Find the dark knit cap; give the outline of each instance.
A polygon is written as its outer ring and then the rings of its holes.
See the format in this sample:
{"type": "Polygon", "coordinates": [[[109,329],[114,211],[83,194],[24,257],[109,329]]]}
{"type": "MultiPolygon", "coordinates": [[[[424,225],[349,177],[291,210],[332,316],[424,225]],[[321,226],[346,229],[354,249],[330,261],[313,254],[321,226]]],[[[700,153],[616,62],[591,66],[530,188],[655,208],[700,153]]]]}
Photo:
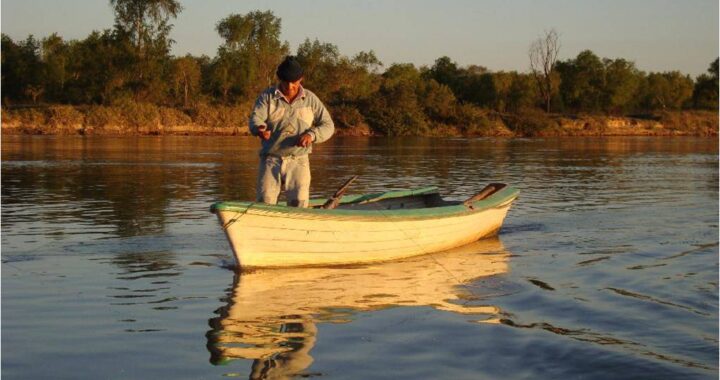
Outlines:
{"type": "Polygon", "coordinates": [[[287,56],[283,62],[278,66],[276,73],[279,79],[288,82],[293,82],[299,80],[303,75],[303,70],[301,66],[297,60],[294,56],[287,56]]]}

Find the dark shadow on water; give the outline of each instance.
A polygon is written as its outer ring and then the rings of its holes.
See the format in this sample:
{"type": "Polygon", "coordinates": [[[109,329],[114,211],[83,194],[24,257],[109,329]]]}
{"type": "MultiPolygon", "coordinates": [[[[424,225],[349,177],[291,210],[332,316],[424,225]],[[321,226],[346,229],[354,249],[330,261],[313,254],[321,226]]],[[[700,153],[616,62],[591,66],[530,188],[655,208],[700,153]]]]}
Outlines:
{"type": "Polygon", "coordinates": [[[504,235],[516,233],[527,232],[537,232],[544,231],[546,228],[544,224],[538,223],[528,223],[524,224],[506,224],[501,228],[500,233],[504,235]]]}

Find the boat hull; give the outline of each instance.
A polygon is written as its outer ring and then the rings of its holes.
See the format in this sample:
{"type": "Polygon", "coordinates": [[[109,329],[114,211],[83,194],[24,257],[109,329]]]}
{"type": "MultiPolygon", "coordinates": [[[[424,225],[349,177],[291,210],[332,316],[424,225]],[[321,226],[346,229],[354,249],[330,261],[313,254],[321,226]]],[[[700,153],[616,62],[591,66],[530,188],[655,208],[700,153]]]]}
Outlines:
{"type": "Polygon", "coordinates": [[[358,211],[340,210],[295,209],[286,207],[249,203],[242,207],[216,207],[215,211],[230,243],[239,267],[243,268],[305,266],[349,265],[393,260],[451,249],[497,234],[517,193],[516,190],[492,202],[484,201],[478,202],[471,207],[460,206],[438,207],[432,209],[391,211],[383,210],[358,211]]]}

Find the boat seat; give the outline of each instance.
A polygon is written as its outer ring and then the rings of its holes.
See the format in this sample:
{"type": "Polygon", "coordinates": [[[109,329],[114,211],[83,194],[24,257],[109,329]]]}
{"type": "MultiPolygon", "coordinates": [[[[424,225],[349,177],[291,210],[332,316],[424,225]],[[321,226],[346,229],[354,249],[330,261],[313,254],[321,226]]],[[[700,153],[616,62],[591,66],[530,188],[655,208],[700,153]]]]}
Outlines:
{"type": "MultiPolygon", "coordinates": [[[[443,200],[439,194],[435,193],[425,194],[407,196],[403,197],[382,199],[377,201],[341,204],[336,208],[340,209],[361,210],[386,210],[409,209],[417,209],[447,206],[448,202],[443,200]]],[[[462,202],[451,202],[451,204],[458,204],[462,202]]]]}

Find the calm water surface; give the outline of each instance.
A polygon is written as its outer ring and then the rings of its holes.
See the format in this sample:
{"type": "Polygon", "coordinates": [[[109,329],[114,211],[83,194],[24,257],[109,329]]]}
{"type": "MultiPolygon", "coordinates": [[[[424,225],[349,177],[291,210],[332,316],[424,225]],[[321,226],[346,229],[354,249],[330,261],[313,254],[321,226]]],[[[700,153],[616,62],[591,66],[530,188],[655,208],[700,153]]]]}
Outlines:
{"type": "Polygon", "coordinates": [[[4,136],[2,140],[2,376],[9,379],[146,378],[270,378],[315,377],[341,379],[403,379],[718,378],[718,143],[713,139],[626,138],[529,140],[477,139],[335,139],[316,148],[312,156],[313,196],[327,197],[351,174],[361,175],[350,191],[356,193],[437,185],[449,198],[461,200],[490,182],[509,182],[522,191],[498,237],[447,252],[400,262],[354,268],[324,268],[263,271],[238,275],[226,267],[232,261],[230,248],[209,207],[213,201],[254,198],[257,141],[243,137],[166,137],[108,138],[4,136]]]}

